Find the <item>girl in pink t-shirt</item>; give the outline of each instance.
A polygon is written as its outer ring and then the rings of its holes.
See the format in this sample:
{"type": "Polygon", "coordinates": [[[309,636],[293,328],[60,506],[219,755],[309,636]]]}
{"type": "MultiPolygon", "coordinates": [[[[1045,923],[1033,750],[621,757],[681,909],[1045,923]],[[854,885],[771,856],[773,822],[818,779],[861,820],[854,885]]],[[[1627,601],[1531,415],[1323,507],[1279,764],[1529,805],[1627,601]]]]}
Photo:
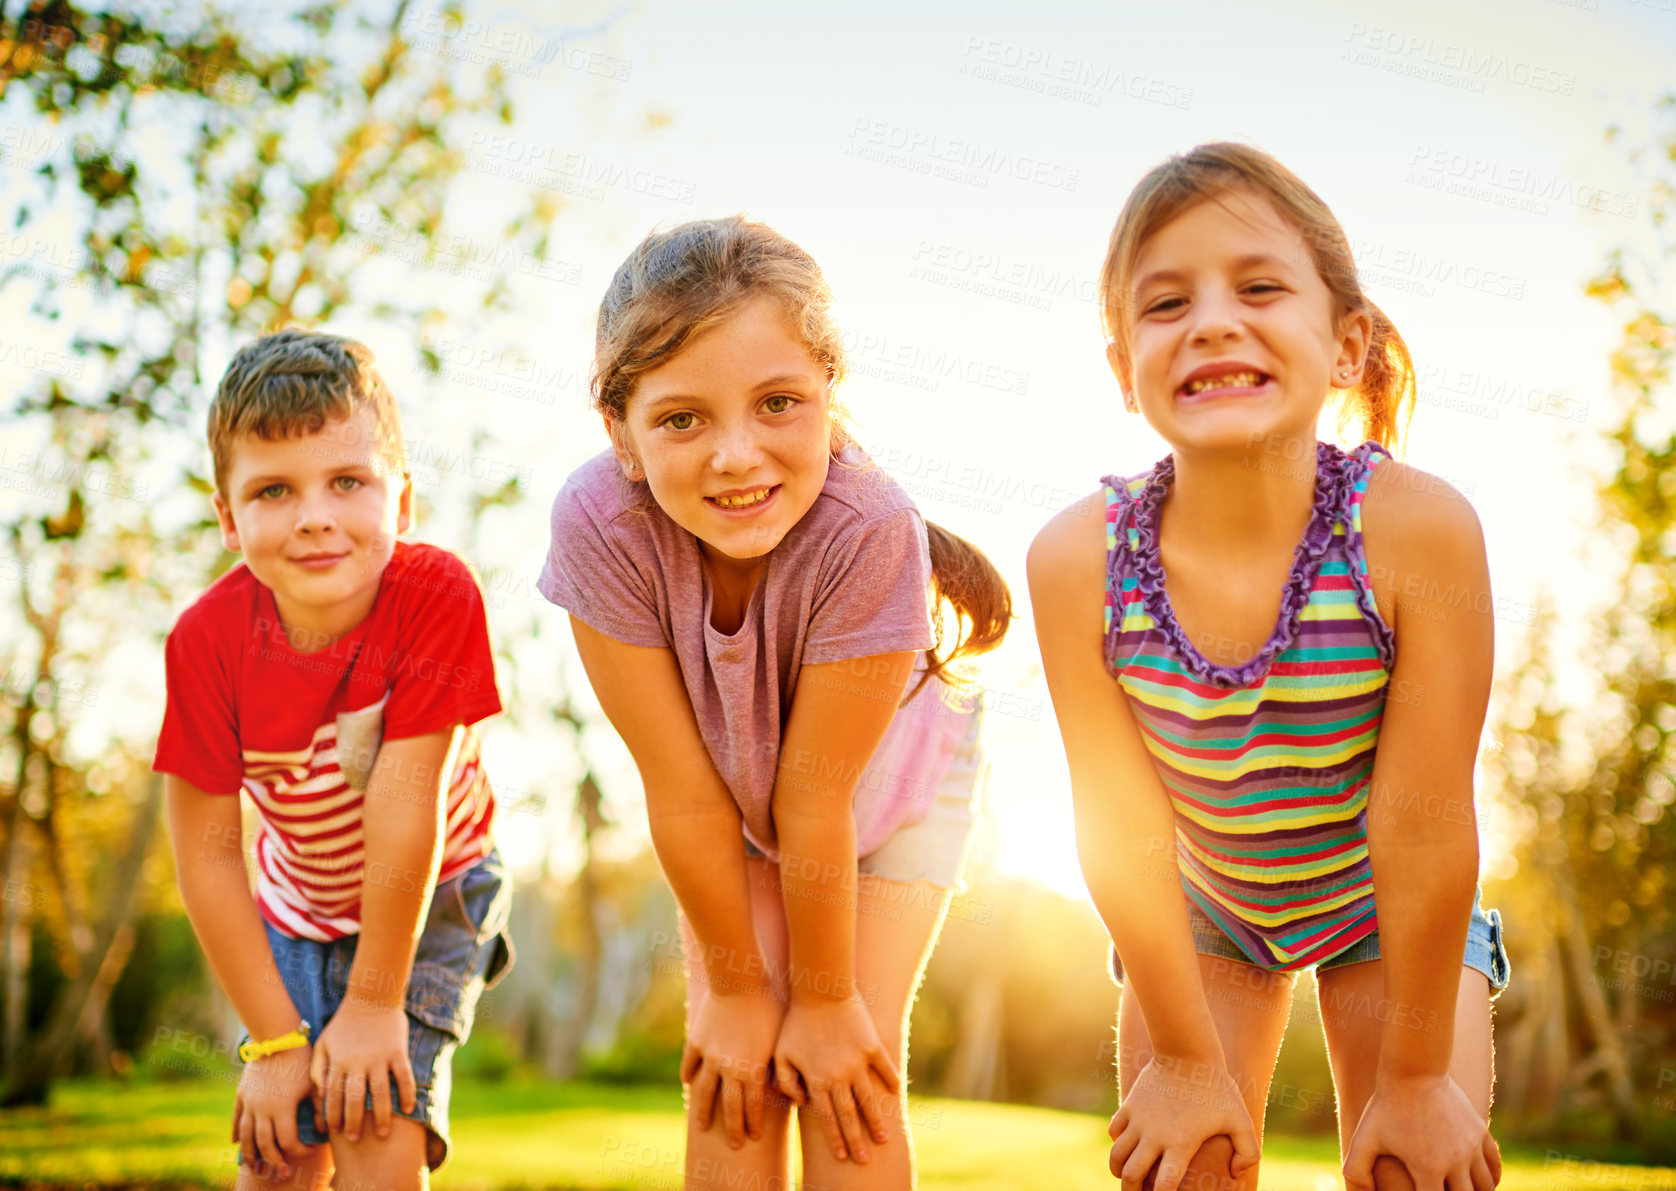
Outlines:
{"type": "Polygon", "coordinates": [[[801,1109],[804,1181],[824,1187],[908,1188],[914,1183],[903,1084],[909,1006],[965,859],[981,772],[977,704],[944,677],[950,661],[997,645],[1011,616],[1008,589],[987,559],[967,542],[924,522],[906,494],[847,439],[831,393],[844,376],[842,340],[830,317],[830,294],[813,259],[773,229],[736,217],[691,222],[647,238],[617,271],[599,312],[593,393],[612,447],[576,471],[557,497],[541,593],[569,611],[579,653],[602,707],[633,753],[644,783],[653,843],[681,910],[688,982],[687,1041],[681,1076],[689,1086],[686,1186],[790,1186],[790,1105],[801,1109]],[[930,593],[950,603],[966,634],[943,654],[930,593]]]}

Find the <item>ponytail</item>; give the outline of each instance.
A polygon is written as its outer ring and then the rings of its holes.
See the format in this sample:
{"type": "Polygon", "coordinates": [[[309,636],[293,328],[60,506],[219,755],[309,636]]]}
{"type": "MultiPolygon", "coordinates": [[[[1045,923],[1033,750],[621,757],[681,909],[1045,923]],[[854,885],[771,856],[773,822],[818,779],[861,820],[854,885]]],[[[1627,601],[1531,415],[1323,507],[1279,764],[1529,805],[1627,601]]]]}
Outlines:
{"type": "Polygon", "coordinates": [[[953,611],[960,630],[953,645],[944,653],[944,625],[942,615],[933,615],[934,643],[927,655],[927,669],[908,697],[910,701],[933,676],[953,685],[961,685],[965,680],[948,669],[956,660],[987,652],[1001,643],[1013,614],[1010,590],[1003,578],[983,552],[966,540],[929,521],[926,525],[938,613],[945,602],[953,611]]]}
{"type": "Polygon", "coordinates": [[[1355,416],[1360,415],[1363,439],[1372,439],[1389,449],[1395,448],[1412,415],[1417,396],[1415,371],[1411,355],[1405,342],[1390,320],[1377,305],[1363,297],[1362,306],[1372,319],[1370,343],[1361,381],[1346,397],[1340,410],[1340,433],[1355,416]]]}

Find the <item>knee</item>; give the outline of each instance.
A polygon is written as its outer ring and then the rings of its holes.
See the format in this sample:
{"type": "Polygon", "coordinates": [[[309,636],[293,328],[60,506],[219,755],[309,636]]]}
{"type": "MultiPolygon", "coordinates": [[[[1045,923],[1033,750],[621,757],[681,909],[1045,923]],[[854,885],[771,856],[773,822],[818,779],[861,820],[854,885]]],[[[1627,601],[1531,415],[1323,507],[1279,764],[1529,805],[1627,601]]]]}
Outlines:
{"type": "Polygon", "coordinates": [[[335,1138],[332,1152],[335,1176],[332,1186],[336,1191],[418,1191],[428,1185],[429,1158],[441,1159],[441,1144],[438,1140],[433,1151],[432,1135],[427,1127],[409,1118],[397,1116],[392,1119],[390,1136],[380,1138],[368,1122],[358,1142],[335,1138]]]}
{"type": "Polygon", "coordinates": [[[1387,1156],[1380,1156],[1375,1159],[1373,1170],[1373,1184],[1376,1191],[1415,1191],[1415,1184],[1404,1164],[1398,1159],[1387,1156]]]}
{"type": "Polygon", "coordinates": [[[334,1169],[329,1150],[323,1144],[313,1152],[308,1160],[293,1165],[288,1176],[282,1178],[275,1165],[259,1162],[252,1166],[240,1166],[239,1191],[328,1191],[332,1184],[334,1169]]]}
{"type": "MultiPolygon", "coordinates": [[[[1230,1174],[1230,1167],[1235,1152],[1231,1139],[1223,1134],[1206,1141],[1193,1156],[1179,1185],[1180,1191],[1244,1191],[1257,1185],[1257,1170],[1253,1168],[1237,1179],[1230,1174]]],[[[1143,1185],[1146,1191],[1152,1191],[1156,1170],[1148,1176],[1143,1185]]]]}

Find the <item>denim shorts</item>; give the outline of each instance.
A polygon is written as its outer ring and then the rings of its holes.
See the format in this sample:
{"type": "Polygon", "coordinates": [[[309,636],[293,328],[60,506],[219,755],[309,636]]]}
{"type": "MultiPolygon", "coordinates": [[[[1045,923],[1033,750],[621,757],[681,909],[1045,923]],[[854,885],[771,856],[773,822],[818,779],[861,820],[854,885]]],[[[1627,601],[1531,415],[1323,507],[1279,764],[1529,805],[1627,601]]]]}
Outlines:
{"type": "MultiPolygon", "coordinates": [[[[1510,966],[1503,938],[1502,920],[1498,909],[1482,909],[1480,889],[1474,899],[1462,965],[1483,973],[1490,982],[1492,999],[1506,987],[1510,978],[1510,966]]],[[[1198,954],[1228,959],[1249,964],[1253,962],[1189,897],[1187,902],[1195,949],[1198,954]]],[[[1378,931],[1375,930],[1333,957],[1315,965],[1318,971],[1381,959],[1378,931]]],[[[1122,964],[1114,945],[1109,954],[1110,973],[1120,986],[1125,979],[1122,964]]]]}
{"type": "MultiPolygon", "coordinates": [[[[500,980],[511,965],[512,953],[507,931],[512,887],[497,849],[493,850],[476,865],[434,889],[405,994],[409,1036],[408,1051],[416,1085],[415,1110],[403,1113],[395,1087],[391,1085],[392,1113],[414,1119],[427,1127],[427,1166],[434,1171],[442,1166],[449,1154],[449,1108],[452,1052],[468,1038],[480,993],[500,980]]],[[[268,939],[285,988],[300,1016],[310,1024],[315,1040],[343,1002],[359,936],[350,935],[330,943],[290,937],[265,922],[268,939]]],[[[324,1144],[329,1138],[315,1128],[312,1102],[304,1098],[297,1108],[298,1137],[306,1145],[324,1144]]],[[[365,1103],[370,1113],[373,1098],[368,1092],[365,1103]]]]}
{"type": "MultiPolygon", "coordinates": [[[[971,713],[961,741],[939,785],[929,811],[923,820],[898,829],[873,851],[858,859],[857,872],[905,884],[924,880],[940,888],[963,892],[962,872],[975,832],[980,793],[988,766],[980,744],[983,713],[981,708],[971,713]]],[[[763,853],[747,838],[744,845],[748,857],[763,857],[763,853]]]]}

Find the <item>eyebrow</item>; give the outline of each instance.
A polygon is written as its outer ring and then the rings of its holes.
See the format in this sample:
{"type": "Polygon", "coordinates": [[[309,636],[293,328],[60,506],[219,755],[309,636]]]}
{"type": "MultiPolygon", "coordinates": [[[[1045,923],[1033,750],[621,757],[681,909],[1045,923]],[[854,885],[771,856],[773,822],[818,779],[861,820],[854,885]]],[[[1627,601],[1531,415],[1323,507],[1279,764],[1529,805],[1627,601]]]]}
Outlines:
{"type": "MultiPolygon", "coordinates": [[[[764,379],[753,386],[750,391],[754,393],[778,387],[794,382],[809,383],[816,381],[813,373],[795,372],[778,374],[764,379]]],[[[649,413],[670,405],[684,404],[702,401],[701,397],[692,394],[676,393],[662,396],[646,404],[643,408],[649,413]]]]}
{"type": "MultiPolygon", "coordinates": [[[[1273,267],[1286,268],[1290,266],[1286,259],[1269,253],[1254,253],[1241,256],[1235,259],[1233,266],[1236,272],[1258,267],[1273,267]]],[[[1133,289],[1137,292],[1149,285],[1164,282],[1174,282],[1182,280],[1186,275],[1184,271],[1173,269],[1161,269],[1148,272],[1137,279],[1133,289]]]]}

